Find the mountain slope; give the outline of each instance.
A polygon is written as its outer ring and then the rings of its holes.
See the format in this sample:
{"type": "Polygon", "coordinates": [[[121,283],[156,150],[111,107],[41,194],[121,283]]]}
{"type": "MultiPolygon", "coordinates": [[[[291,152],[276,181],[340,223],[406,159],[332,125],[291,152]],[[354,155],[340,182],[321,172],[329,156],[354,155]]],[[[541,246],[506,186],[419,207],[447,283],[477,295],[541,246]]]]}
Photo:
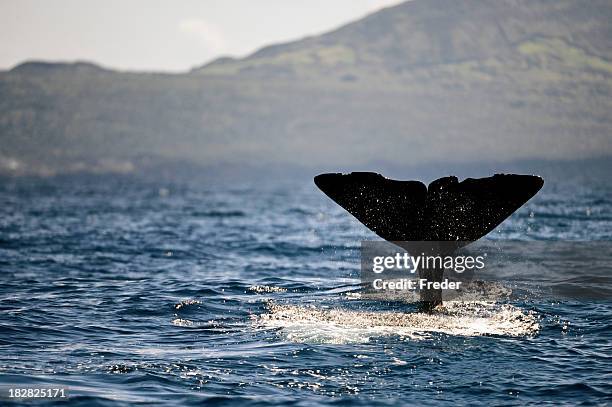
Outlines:
{"type": "Polygon", "coordinates": [[[531,1],[501,0],[495,1],[469,0],[430,0],[408,2],[381,11],[330,33],[286,44],[267,47],[242,60],[223,59],[195,71],[200,73],[247,72],[263,67],[275,67],[302,73],[301,69],[350,68],[386,71],[396,74],[420,67],[494,58],[509,59],[523,59],[516,53],[521,44],[544,39],[555,39],[589,55],[610,59],[612,52],[610,48],[612,9],[609,1],[596,0],[586,4],[575,1],[531,1]]]}
{"type": "Polygon", "coordinates": [[[0,75],[0,172],[19,174],[48,174],[79,171],[142,171],[179,162],[232,171],[250,171],[255,167],[296,165],[312,169],[362,168],[377,162],[399,166],[437,163],[586,158],[612,154],[612,65],[611,32],[612,2],[567,0],[414,0],[381,11],[329,33],[294,42],[266,47],[244,59],[223,58],[185,74],[173,75],[116,72],[84,63],[72,64],[27,63],[0,75]]]}

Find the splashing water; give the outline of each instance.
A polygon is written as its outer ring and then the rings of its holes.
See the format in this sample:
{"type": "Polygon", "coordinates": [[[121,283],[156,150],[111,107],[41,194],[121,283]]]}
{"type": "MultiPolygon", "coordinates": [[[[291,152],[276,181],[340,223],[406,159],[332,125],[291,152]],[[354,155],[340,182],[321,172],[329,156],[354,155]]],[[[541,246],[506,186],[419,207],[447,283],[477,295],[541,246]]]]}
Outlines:
{"type": "Polygon", "coordinates": [[[338,308],[326,309],[313,306],[283,305],[271,302],[267,305],[270,312],[253,317],[254,327],[262,329],[279,329],[282,336],[293,342],[342,344],[366,342],[374,337],[393,335],[415,340],[429,338],[434,333],[463,336],[472,336],[495,335],[516,337],[534,335],[539,331],[538,317],[532,312],[525,312],[513,305],[481,302],[468,303],[458,302],[447,302],[442,309],[432,313],[374,312],[365,312],[338,308]]]}

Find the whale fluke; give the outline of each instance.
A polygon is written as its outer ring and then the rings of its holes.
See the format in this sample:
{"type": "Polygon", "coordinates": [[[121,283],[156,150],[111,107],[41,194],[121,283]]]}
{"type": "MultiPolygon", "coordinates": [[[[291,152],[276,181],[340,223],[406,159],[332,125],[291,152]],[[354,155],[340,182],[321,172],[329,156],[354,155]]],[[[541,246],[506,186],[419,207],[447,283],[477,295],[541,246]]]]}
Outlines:
{"type": "Polygon", "coordinates": [[[531,175],[497,174],[491,177],[475,179],[469,177],[461,182],[454,176],[444,177],[431,182],[427,188],[421,181],[403,181],[388,179],[377,173],[365,172],[354,172],[349,174],[332,173],[317,175],[313,181],[324,193],[350,213],[371,230],[384,239],[390,241],[475,241],[487,234],[537,193],[543,185],[542,178],[531,175]]]}
{"type": "Polygon", "coordinates": [[[393,180],[373,172],[354,172],[349,174],[329,173],[316,176],[313,181],[324,193],[359,220],[363,224],[385,240],[396,243],[408,250],[415,248],[451,252],[461,246],[485,236],[537,193],[543,185],[543,178],[532,175],[500,174],[485,178],[467,178],[461,182],[454,176],[444,177],[431,182],[427,187],[422,182],[393,180]],[[413,242],[449,242],[449,244],[426,245],[413,242]]]}

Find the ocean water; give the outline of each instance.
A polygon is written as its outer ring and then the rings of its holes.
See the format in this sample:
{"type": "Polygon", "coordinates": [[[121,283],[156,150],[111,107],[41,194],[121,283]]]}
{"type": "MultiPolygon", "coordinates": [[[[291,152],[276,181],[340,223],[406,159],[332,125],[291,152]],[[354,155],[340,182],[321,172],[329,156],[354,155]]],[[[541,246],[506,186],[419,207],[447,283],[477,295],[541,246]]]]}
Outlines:
{"type": "MultiPolygon", "coordinates": [[[[360,240],[377,238],[307,181],[295,185],[207,187],[195,184],[153,183],[114,177],[38,180],[2,180],[0,186],[0,386],[68,386],[70,397],[64,401],[37,400],[35,405],[238,405],[532,405],[604,405],[612,403],[612,274],[605,252],[595,264],[580,258],[571,263],[555,264],[554,252],[540,251],[538,262],[551,265],[544,272],[526,267],[515,274],[504,272],[498,282],[509,294],[500,301],[450,304],[434,314],[419,313],[414,303],[362,297],[358,291],[360,240]]],[[[548,182],[540,193],[487,237],[487,241],[554,242],[612,242],[612,186],[605,183],[558,182],[548,182]]]]}

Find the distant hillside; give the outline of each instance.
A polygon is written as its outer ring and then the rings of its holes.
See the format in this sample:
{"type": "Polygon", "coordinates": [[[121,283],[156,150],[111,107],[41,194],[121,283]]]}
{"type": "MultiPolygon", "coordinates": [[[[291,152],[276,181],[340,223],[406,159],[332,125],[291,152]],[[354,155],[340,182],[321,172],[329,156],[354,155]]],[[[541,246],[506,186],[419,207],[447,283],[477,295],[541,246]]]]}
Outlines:
{"type": "MultiPolygon", "coordinates": [[[[523,62],[546,48],[566,63],[569,56],[558,53],[575,53],[574,58],[602,58],[610,56],[610,23],[612,3],[607,1],[582,2],[578,1],[428,0],[408,2],[381,11],[330,33],[286,44],[269,46],[242,60],[223,58],[195,71],[200,73],[243,74],[251,73],[274,74],[280,72],[305,75],[323,72],[334,74],[356,72],[401,75],[420,68],[442,65],[451,65],[477,61],[492,63],[503,61],[523,62]]],[[[573,62],[589,64],[588,59],[573,62]]],[[[553,55],[536,55],[545,58],[553,55]]]]}
{"type": "Polygon", "coordinates": [[[137,172],[190,167],[239,173],[267,167],[279,169],[289,166],[318,169],[364,168],[383,163],[393,166],[524,160],[560,160],[612,156],[612,1],[548,0],[415,0],[385,9],[326,34],[285,44],[268,46],[243,59],[223,58],[184,74],[172,75],[113,71],[82,62],[74,64],[27,62],[7,72],[0,72],[0,174],[51,174],[71,172],[137,172]]]}

